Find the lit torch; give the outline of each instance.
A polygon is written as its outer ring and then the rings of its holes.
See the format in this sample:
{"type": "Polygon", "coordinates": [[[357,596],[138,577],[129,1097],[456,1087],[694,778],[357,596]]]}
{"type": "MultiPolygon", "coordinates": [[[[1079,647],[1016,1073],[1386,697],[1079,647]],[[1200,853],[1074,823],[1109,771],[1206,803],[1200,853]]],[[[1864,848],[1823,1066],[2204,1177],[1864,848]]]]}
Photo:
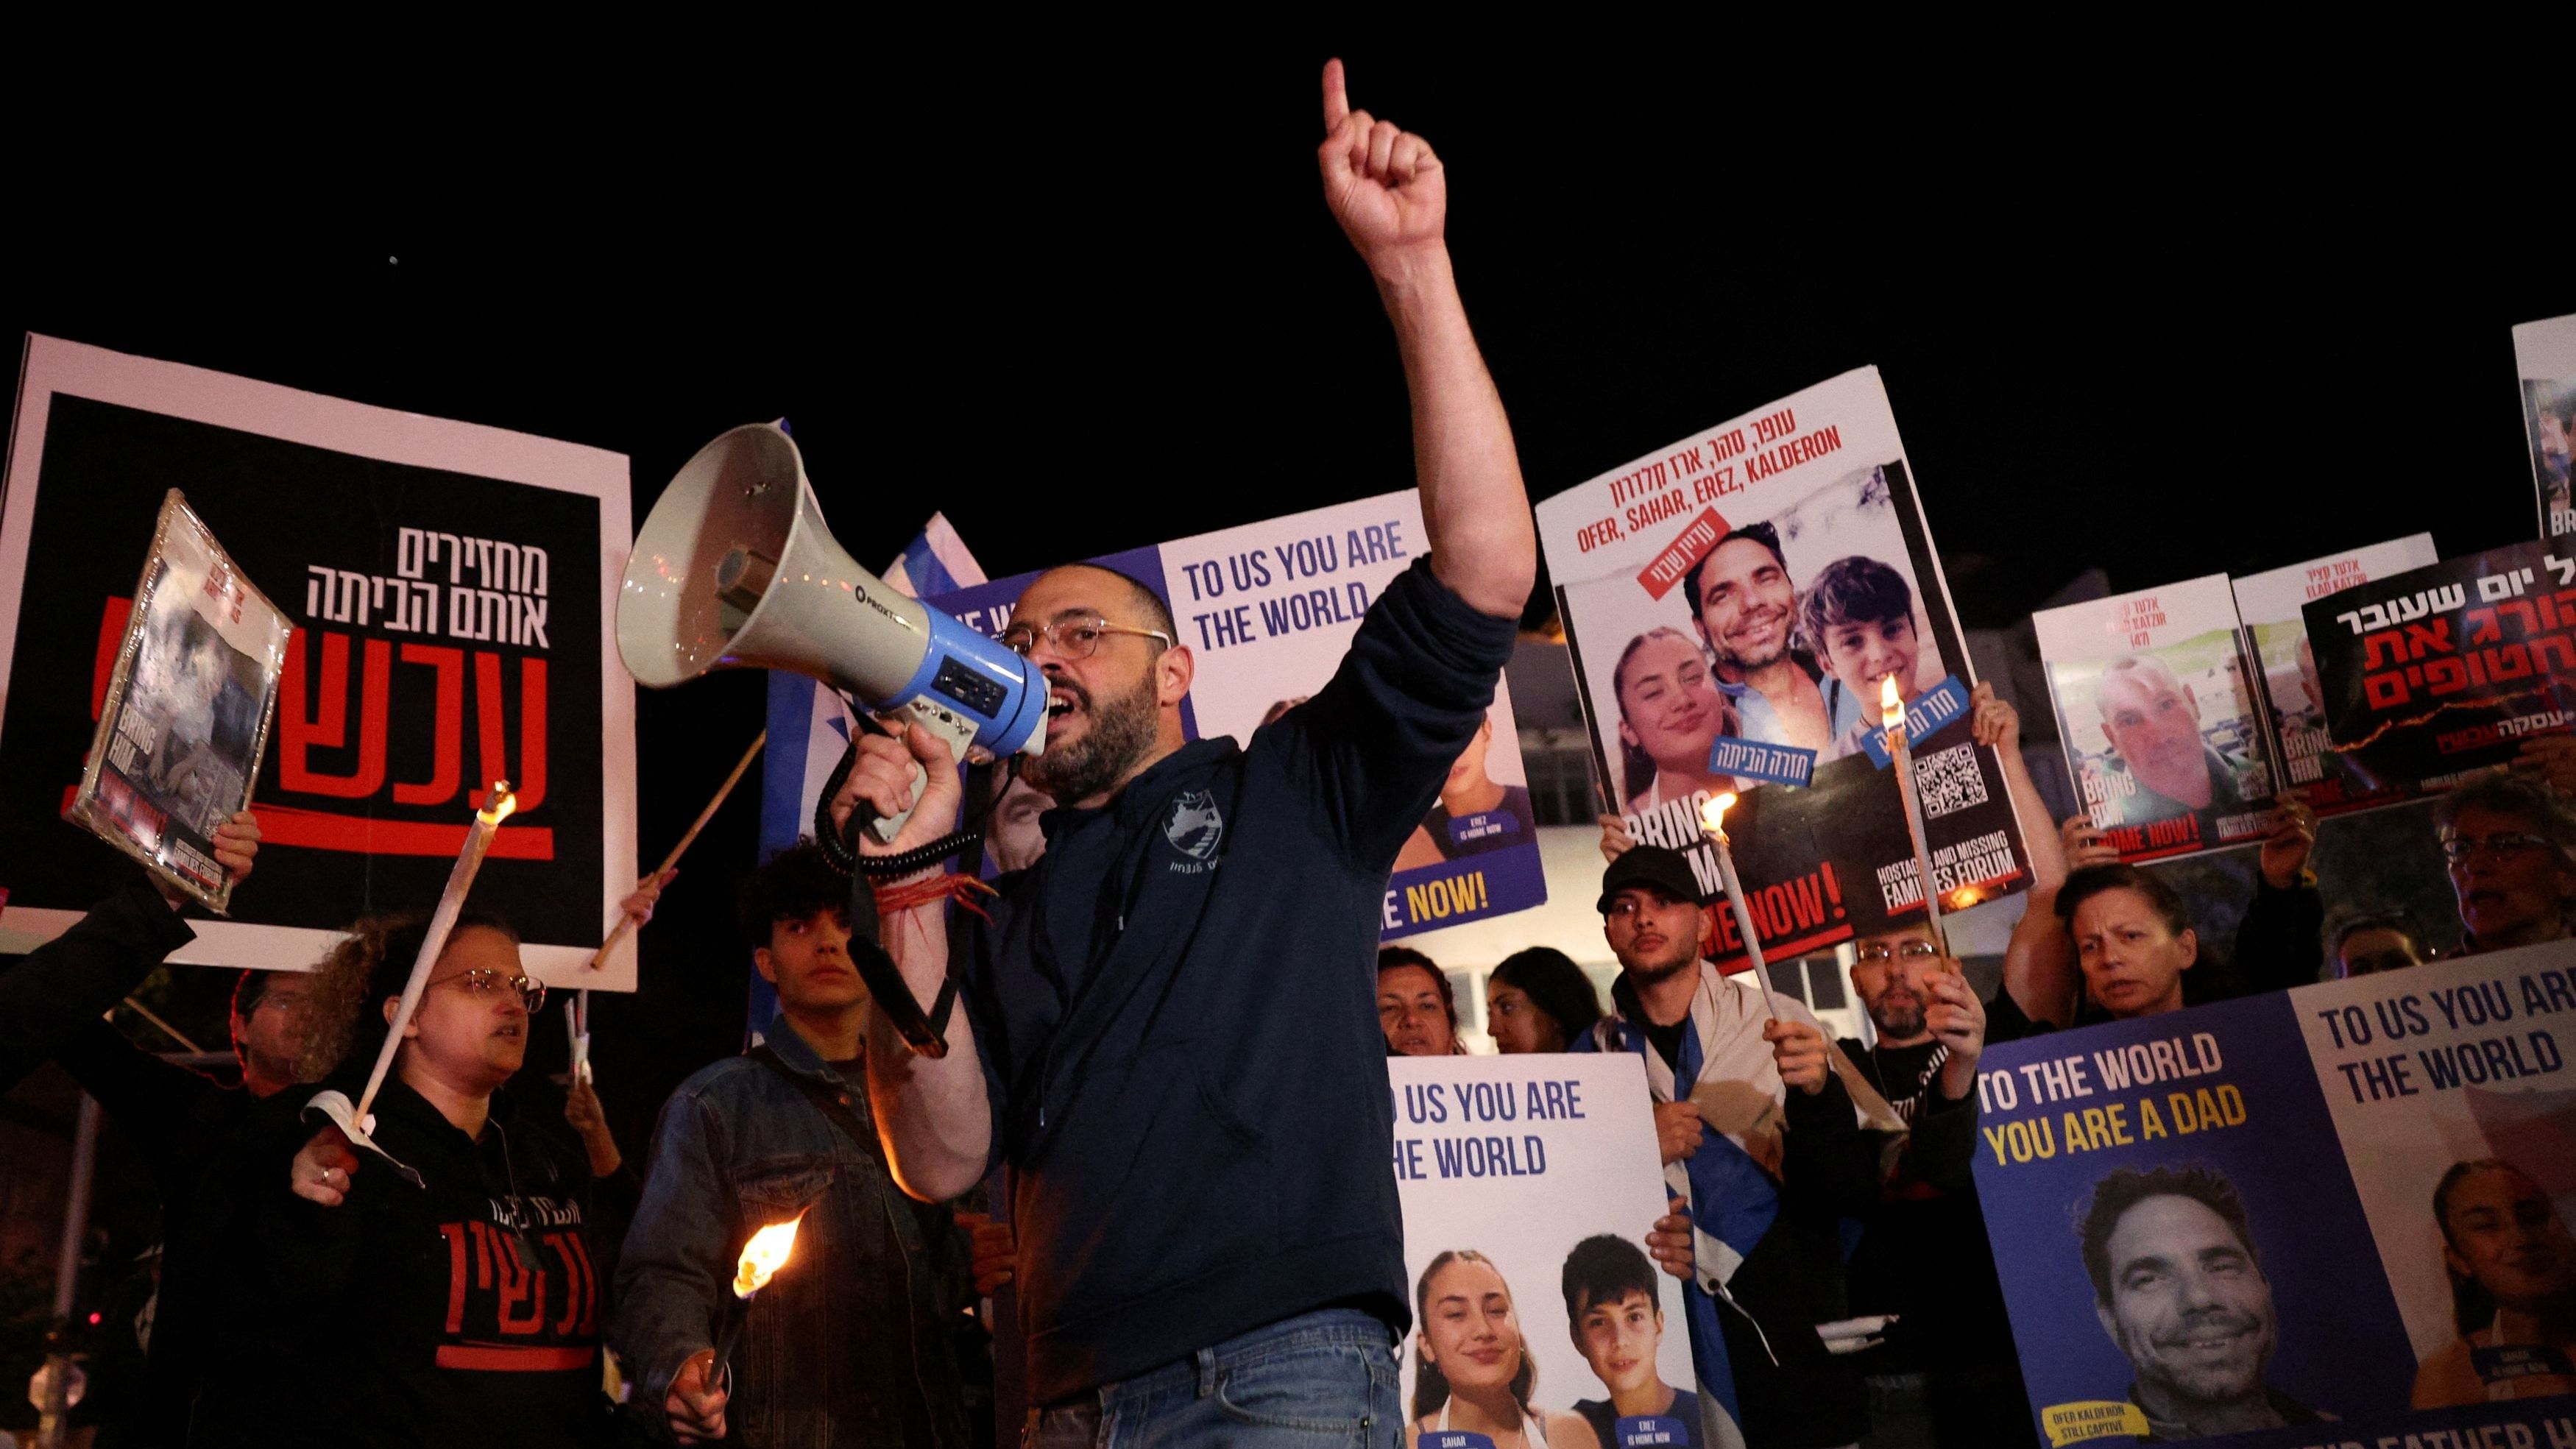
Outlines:
{"type": "Polygon", "coordinates": [[[1704,830],[1712,839],[1724,888],[1756,980],[1763,993],[1769,1015],[1777,1020],[1778,1012],[1744,889],[1731,856],[1730,842],[1724,828],[1724,813],[1739,800],[1734,792],[1722,792],[1709,799],[1702,808],[1701,820],[1704,830]]]}
{"type": "Polygon", "coordinates": [[[737,1345],[748,1315],[748,1303],[789,1261],[803,1213],[798,1218],[765,1226],[754,1233],[741,1253],[732,1292],[744,1303],[744,1310],[732,1319],[713,1351],[713,1360],[706,1374],[709,1382],[719,1373],[729,1374],[731,1355],[737,1345]]]}
{"type": "MultiPolygon", "coordinates": [[[[405,1028],[415,1014],[431,974],[454,927],[481,864],[501,824],[515,809],[515,797],[505,779],[490,783],[485,806],[477,812],[445,888],[430,919],[424,939],[362,1095],[354,1106],[336,1089],[319,1093],[307,1104],[307,1112],[318,1111],[332,1120],[352,1142],[392,1159],[372,1142],[370,1109],[403,1040],[405,1028]]],[[[397,1162],[395,1166],[416,1180],[416,1174],[397,1162]]]]}
{"type": "Polygon", "coordinates": [[[1915,859],[1928,928],[1936,948],[1945,956],[1949,954],[1929,862],[1928,845],[1910,749],[1905,713],[1899,695],[1894,675],[1882,679],[1881,712],[1886,744],[1893,759],[1915,859]]]}

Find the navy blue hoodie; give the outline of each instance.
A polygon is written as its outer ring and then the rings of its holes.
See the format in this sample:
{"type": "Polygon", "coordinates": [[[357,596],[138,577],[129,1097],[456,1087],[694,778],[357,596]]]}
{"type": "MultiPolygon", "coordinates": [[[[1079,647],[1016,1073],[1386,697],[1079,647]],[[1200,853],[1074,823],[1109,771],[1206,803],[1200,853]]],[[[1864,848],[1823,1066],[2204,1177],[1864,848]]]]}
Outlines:
{"type": "Polygon", "coordinates": [[[997,1154],[1012,1165],[1031,1401],[1045,1404],[1146,1371],[1257,1327],[1331,1304],[1367,1306],[1400,1331],[1409,1323],[1383,1039],[1374,1004],[1374,955],[1391,864],[1485,716],[1517,622],[1480,614],[1436,580],[1423,559],[1394,581],[1369,611],[1331,683],[1240,747],[1225,737],[1193,743],[1141,773],[1105,808],[1050,812],[1046,857],[1002,882],[988,923],[966,919],[952,939],[995,1113],[997,1154]]]}

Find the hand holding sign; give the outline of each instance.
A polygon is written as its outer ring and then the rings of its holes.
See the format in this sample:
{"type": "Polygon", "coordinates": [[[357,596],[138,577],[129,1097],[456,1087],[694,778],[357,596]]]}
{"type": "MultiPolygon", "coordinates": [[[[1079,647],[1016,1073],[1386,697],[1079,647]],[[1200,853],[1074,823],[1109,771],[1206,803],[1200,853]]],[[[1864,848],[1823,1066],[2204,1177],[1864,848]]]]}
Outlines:
{"type": "Polygon", "coordinates": [[[2279,794],[2259,854],[2260,869],[2266,883],[2274,890],[2287,890],[2297,885],[2315,844],[2316,815],[2291,792],[2279,794]]]}
{"type": "Polygon", "coordinates": [[[1764,1024],[1763,1038],[1772,1044],[1775,1064],[1784,1084],[1812,1096],[1823,1091],[1830,1070],[1827,1043],[1816,1027],[1801,1021],[1775,1019],[1764,1024]]]}
{"type": "Polygon", "coordinates": [[[1317,154],[1329,208],[1357,250],[1376,268],[1410,253],[1434,250],[1443,244],[1445,220],[1445,171],[1425,140],[1348,105],[1343,62],[1334,58],[1323,69],[1324,122],[1328,133],[1317,154]]]}

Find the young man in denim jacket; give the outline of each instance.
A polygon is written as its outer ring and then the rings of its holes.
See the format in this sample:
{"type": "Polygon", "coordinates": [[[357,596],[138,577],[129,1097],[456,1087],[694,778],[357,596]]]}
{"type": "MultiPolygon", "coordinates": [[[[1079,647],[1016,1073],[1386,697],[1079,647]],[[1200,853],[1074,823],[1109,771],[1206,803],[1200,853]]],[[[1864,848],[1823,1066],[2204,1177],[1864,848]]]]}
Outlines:
{"type": "Polygon", "coordinates": [[[639,1400],[660,1405],[681,1442],[733,1437],[763,1447],[964,1446],[970,1439],[952,1330],[971,1295],[962,1240],[946,1207],[913,1202],[892,1181],[879,1155],[861,1065],[868,997],[848,957],[847,886],[810,842],[779,854],[744,883],[741,916],[759,970],[777,989],[781,1013],[760,1048],[702,1069],[677,1089],[659,1119],[646,1189],[619,1263],[615,1345],[634,1373],[639,1400]],[[802,1215],[792,1258],[753,1302],[729,1366],[716,1366],[714,1345],[746,1307],[731,1292],[739,1253],[754,1230],[802,1215]]]}

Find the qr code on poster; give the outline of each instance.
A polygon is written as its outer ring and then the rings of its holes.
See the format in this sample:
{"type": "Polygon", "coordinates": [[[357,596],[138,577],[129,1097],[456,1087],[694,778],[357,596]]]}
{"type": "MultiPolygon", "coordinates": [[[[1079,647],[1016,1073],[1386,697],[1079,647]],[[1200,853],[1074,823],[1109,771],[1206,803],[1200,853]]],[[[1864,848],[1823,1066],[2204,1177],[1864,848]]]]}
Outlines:
{"type": "Polygon", "coordinates": [[[1915,760],[1917,785],[1925,820],[1939,819],[1955,811],[1986,803],[1989,796],[1972,744],[1962,744],[1915,760]]]}

